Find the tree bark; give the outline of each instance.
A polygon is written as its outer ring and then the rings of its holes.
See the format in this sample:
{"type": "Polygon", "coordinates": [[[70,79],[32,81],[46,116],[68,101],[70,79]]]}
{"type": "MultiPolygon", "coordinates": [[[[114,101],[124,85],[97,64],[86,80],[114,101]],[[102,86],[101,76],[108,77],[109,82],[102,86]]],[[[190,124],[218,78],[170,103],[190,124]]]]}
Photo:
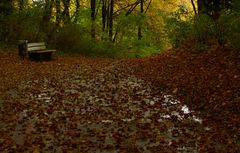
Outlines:
{"type": "Polygon", "coordinates": [[[205,11],[203,10],[205,10],[204,5],[204,0],[197,0],[198,10],[198,14],[204,14],[205,11]]]}
{"type": "Polygon", "coordinates": [[[49,23],[50,19],[51,19],[52,13],[53,8],[54,0],[46,0],[44,11],[43,20],[42,18],[43,26],[46,26],[43,24],[48,23],[49,23]]]}
{"type": "Polygon", "coordinates": [[[56,14],[56,26],[59,27],[61,22],[61,9],[60,0],[55,0],[56,14]]]}
{"type": "Polygon", "coordinates": [[[70,0],[62,0],[64,7],[63,14],[62,12],[63,20],[65,25],[70,23],[70,15],[69,10],[70,4],[70,0]]]}
{"type": "Polygon", "coordinates": [[[106,23],[107,11],[107,7],[106,6],[107,0],[102,0],[102,32],[105,32],[106,28],[106,23]]]}
{"type": "Polygon", "coordinates": [[[78,20],[80,9],[80,1],[78,0],[75,1],[76,3],[75,18],[74,21],[76,23],[78,20]]]}
{"type": "Polygon", "coordinates": [[[91,26],[91,36],[94,40],[95,38],[95,32],[96,34],[95,25],[95,19],[96,5],[96,0],[91,0],[91,23],[92,21],[91,26]]]}
{"type": "Polygon", "coordinates": [[[194,1],[195,0],[191,0],[191,2],[194,12],[195,15],[197,15],[197,12],[196,7],[194,1]]]}
{"type": "Polygon", "coordinates": [[[110,4],[109,17],[109,40],[112,41],[113,33],[113,19],[114,5],[114,0],[110,0],[110,4]]]}
{"type": "Polygon", "coordinates": [[[76,10],[79,10],[80,8],[80,1],[78,0],[76,0],[76,10]]]}
{"type": "MultiPolygon", "coordinates": [[[[142,38],[142,25],[141,24],[143,23],[140,23],[138,29],[138,40],[141,40],[142,38]]],[[[144,11],[143,4],[144,6],[143,1],[145,0],[140,0],[140,14],[143,15],[144,11]]]]}
{"type": "Polygon", "coordinates": [[[24,0],[20,0],[18,1],[19,5],[19,9],[21,12],[24,8],[24,0]]]}
{"type": "Polygon", "coordinates": [[[0,16],[2,16],[9,15],[13,13],[13,0],[1,0],[0,5],[0,16]]]}

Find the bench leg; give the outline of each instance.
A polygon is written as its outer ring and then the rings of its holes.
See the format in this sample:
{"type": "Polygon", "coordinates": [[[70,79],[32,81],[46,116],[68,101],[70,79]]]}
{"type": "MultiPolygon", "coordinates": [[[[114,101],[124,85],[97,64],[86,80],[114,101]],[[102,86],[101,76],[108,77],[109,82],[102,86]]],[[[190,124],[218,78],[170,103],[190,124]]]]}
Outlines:
{"type": "Polygon", "coordinates": [[[52,52],[46,52],[42,53],[29,53],[29,57],[31,60],[40,61],[45,61],[52,60],[52,52]]]}
{"type": "Polygon", "coordinates": [[[32,60],[39,61],[40,59],[40,55],[36,53],[29,53],[29,57],[31,61],[32,60]]]}
{"type": "Polygon", "coordinates": [[[40,60],[52,60],[52,52],[44,52],[46,53],[42,53],[40,56],[40,60]]]}

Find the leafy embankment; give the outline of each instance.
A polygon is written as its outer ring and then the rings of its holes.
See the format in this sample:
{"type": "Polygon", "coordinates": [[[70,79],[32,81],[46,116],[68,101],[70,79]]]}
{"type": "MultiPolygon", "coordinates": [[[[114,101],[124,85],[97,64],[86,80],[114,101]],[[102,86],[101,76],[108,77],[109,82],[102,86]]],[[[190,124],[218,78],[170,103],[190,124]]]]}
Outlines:
{"type": "Polygon", "coordinates": [[[184,52],[180,50],[169,51],[155,57],[135,59],[119,60],[79,57],[58,57],[55,61],[43,62],[33,62],[28,60],[20,61],[15,50],[0,51],[0,146],[0,152],[122,152],[224,152],[238,152],[240,147],[239,125],[240,125],[239,105],[240,71],[239,56],[234,56],[219,52],[196,55],[184,52]]]}
{"type": "Polygon", "coordinates": [[[149,58],[138,60],[136,65],[134,74],[151,82],[155,86],[165,90],[179,98],[183,102],[193,109],[199,112],[199,115],[206,119],[205,122],[214,126],[218,134],[212,136],[211,140],[218,139],[222,139],[223,135],[233,137],[240,137],[240,96],[240,55],[231,55],[220,48],[212,53],[206,53],[198,54],[188,53],[180,49],[178,50],[173,50],[161,55],[149,58]]]}

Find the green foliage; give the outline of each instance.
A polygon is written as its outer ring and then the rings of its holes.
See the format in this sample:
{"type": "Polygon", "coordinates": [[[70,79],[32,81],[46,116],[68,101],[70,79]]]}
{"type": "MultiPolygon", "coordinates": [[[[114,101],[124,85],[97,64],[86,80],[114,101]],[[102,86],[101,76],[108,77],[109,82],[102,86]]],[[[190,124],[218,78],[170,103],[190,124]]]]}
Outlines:
{"type": "Polygon", "coordinates": [[[90,42],[89,37],[85,37],[87,36],[82,34],[84,34],[84,28],[83,28],[79,25],[75,24],[71,24],[58,29],[60,30],[56,33],[56,48],[61,50],[65,52],[77,52],[85,54],[87,54],[89,50],[91,50],[92,46],[91,48],[92,44],[90,42]]]}
{"type": "Polygon", "coordinates": [[[117,50],[112,42],[102,40],[102,41],[93,40],[90,35],[89,29],[78,24],[72,24],[65,26],[62,28],[60,28],[56,35],[56,48],[64,52],[65,53],[86,55],[87,56],[92,56],[111,57],[115,57],[117,53],[117,50]]]}
{"type": "Polygon", "coordinates": [[[35,7],[31,8],[29,8],[24,10],[24,11],[17,12],[11,15],[7,16],[4,17],[4,21],[1,25],[2,28],[1,29],[0,33],[4,35],[5,35],[5,40],[1,40],[3,41],[7,42],[5,43],[13,44],[17,42],[17,40],[24,39],[26,39],[30,41],[42,40],[46,39],[46,34],[41,31],[40,27],[41,17],[41,13],[39,8],[35,7]]]}
{"type": "Polygon", "coordinates": [[[211,39],[214,35],[214,21],[207,15],[200,15],[193,17],[193,19],[189,22],[193,22],[190,24],[192,25],[190,33],[194,39],[195,40],[200,43],[204,43],[206,40],[211,39]]]}
{"type": "MultiPolygon", "coordinates": [[[[218,28],[217,34],[218,38],[221,42],[226,47],[234,49],[240,49],[240,28],[239,30],[240,24],[240,15],[239,11],[234,11],[227,13],[223,12],[221,16],[220,17],[218,24],[219,30],[218,28]]],[[[239,7],[240,9],[240,5],[238,5],[239,7]]]]}
{"type": "Polygon", "coordinates": [[[192,25],[191,22],[190,22],[184,18],[186,13],[186,11],[184,8],[180,7],[179,10],[166,16],[165,19],[165,33],[166,33],[169,40],[173,47],[179,47],[186,39],[189,35],[191,30],[192,25]]]}
{"type": "Polygon", "coordinates": [[[239,30],[240,24],[240,15],[239,11],[240,7],[240,2],[235,1],[232,9],[227,8],[227,9],[222,11],[218,20],[214,19],[210,16],[205,14],[192,16],[189,17],[187,12],[180,6],[179,10],[169,15],[165,19],[165,32],[168,40],[169,40],[173,47],[178,47],[187,43],[193,43],[192,46],[196,48],[196,50],[201,51],[206,50],[207,45],[213,45],[208,43],[209,42],[214,41],[225,47],[238,50],[240,49],[240,28],[239,30]]]}
{"type": "Polygon", "coordinates": [[[182,7],[180,7],[179,10],[169,15],[165,18],[165,30],[166,36],[170,43],[173,47],[180,47],[185,44],[190,42],[191,43],[195,42],[193,47],[195,47],[198,51],[202,51],[206,48],[204,43],[208,40],[212,38],[214,35],[214,23],[212,19],[208,16],[207,15],[203,15],[189,16],[189,13],[182,7]]]}

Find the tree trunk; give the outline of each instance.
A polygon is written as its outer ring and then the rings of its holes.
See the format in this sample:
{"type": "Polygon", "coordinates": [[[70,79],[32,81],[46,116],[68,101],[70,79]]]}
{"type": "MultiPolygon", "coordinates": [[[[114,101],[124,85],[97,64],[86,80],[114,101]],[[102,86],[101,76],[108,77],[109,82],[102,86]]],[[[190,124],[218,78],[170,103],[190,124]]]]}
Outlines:
{"type": "Polygon", "coordinates": [[[76,0],[76,11],[80,9],[80,1],[78,0],[76,0]]]}
{"type": "Polygon", "coordinates": [[[197,12],[196,7],[194,1],[195,0],[191,0],[191,2],[194,12],[195,15],[197,15],[197,12]]]}
{"type": "MultiPolygon", "coordinates": [[[[141,24],[143,23],[140,23],[138,29],[138,40],[141,40],[142,38],[142,25],[141,24]]],[[[144,6],[143,1],[145,0],[140,0],[140,14],[143,15],[144,11],[143,4],[144,6]]]]}
{"type": "Polygon", "coordinates": [[[55,0],[56,12],[56,26],[59,27],[61,22],[61,11],[60,0],[55,0]]]}
{"type": "Polygon", "coordinates": [[[63,14],[62,12],[63,20],[65,25],[70,23],[70,13],[69,12],[70,0],[62,0],[64,7],[63,14]]]}
{"type": "Polygon", "coordinates": [[[114,0],[110,0],[110,4],[109,17],[109,40],[112,41],[113,33],[113,19],[114,5],[114,0]]]}
{"type": "Polygon", "coordinates": [[[5,18],[7,15],[11,15],[13,12],[13,0],[1,0],[0,3],[0,20],[1,18],[0,23],[0,35],[1,33],[0,39],[6,42],[7,44],[9,40],[10,39],[8,39],[12,32],[12,27],[11,29],[7,23],[9,22],[5,20],[5,18]]]}
{"type": "Polygon", "coordinates": [[[18,1],[19,5],[19,9],[21,12],[24,8],[24,0],[20,0],[18,1]]]}
{"type": "Polygon", "coordinates": [[[91,0],[91,23],[92,21],[91,26],[91,36],[94,40],[95,38],[95,19],[96,5],[96,0],[91,0]]]}
{"type": "Polygon", "coordinates": [[[204,5],[204,0],[197,0],[198,10],[198,14],[204,14],[205,10],[204,5]]]}
{"type": "MultiPolygon", "coordinates": [[[[44,33],[46,33],[47,37],[48,41],[47,39],[48,43],[51,39],[52,35],[52,31],[49,27],[49,25],[52,15],[53,8],[54,2],[54,0],[48,0],[44,1],[46,2],[45,4],[43,17],[41,23],[41,31],[42,29],[44,33]]],[[[36,36],[36,40],[37,39],[40,37],[36,36]]]]}
{"type": "Polygon", "coordinates": [[[102,0],[102,32],[105,32],[106,28],[106,23],[107,11],[107,7],[106,6],[107,0],[102,0]]]}
{"type": "Polygon", "coordinates": [[[75,17],[74,22],[76,23],[78,20],[80,9],[80,1],[78,0],[76,0],[76,6],[75,17]]]}
{"type": "Polygon", "coordinates": [[[2,16],[9,15],[13,13],[13,0],[1,0],[0,3],[0,18],[2,16]]]}
{"type": "Polygon", "coordinates": [[[47,23],[49,23],[50,19],[51,19],[52,13],[53,8],[54,0],[46,0],[44,11],[43,18],[42,20],[43,24],[43,26],[46,26],[44,24],[47,23]]]}
{"type": "Polygon", "coordinates": [[[219,19],[220,15],[220,11],[225,7],[223,3],[225,3],[218,0],[197,0],[198,8],[198,13],[199,15],[203,14],[207,14],[209,16],[215,21],[217,21],[219,19]]]}

